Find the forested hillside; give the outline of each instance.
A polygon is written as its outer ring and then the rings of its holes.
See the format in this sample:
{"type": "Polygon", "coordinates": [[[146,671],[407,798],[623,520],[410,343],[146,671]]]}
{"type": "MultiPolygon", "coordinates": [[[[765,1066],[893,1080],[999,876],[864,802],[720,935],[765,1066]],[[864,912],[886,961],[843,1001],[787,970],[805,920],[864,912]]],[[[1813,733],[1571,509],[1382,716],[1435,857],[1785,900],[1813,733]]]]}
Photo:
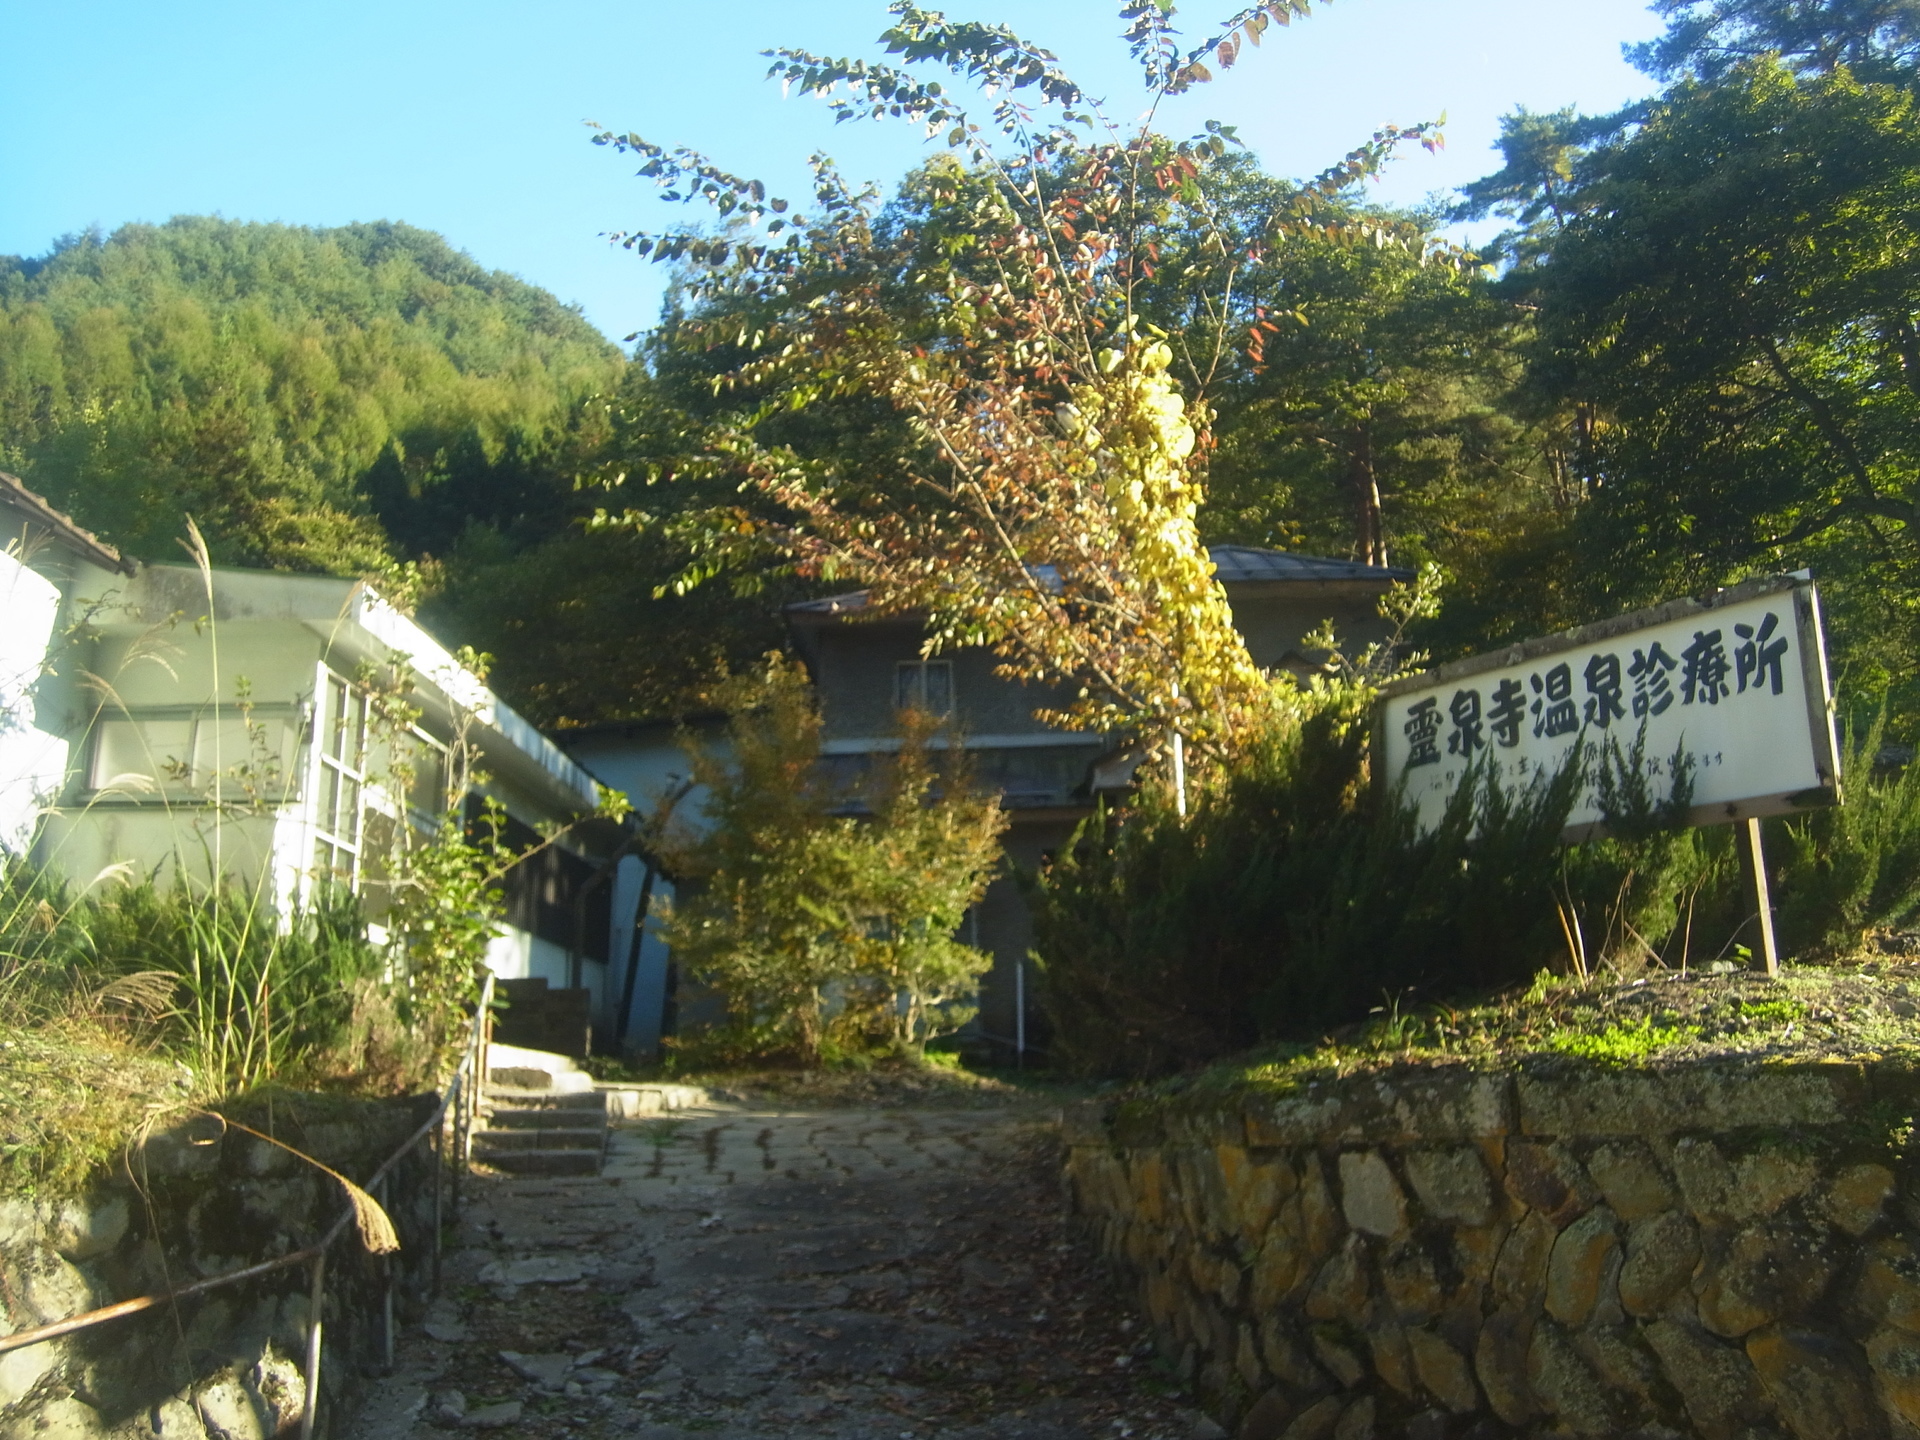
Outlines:
{"type": "Polygon", "coordinates": [[[481,269],[436,236],[396,224],[321,230],[187,218],[66,240],[41,260],[0,259],[0,462],[136,554],[171,556],[184,512],[192,512],[223,561],[348,573],[381,569],[430,539],[438,491],[460,489],[459,511],[499,508],[493,471],[502,456],[548,447],[575,426],[580,402],[618,382],[621,356],[581,318],[535,287],[481,269]]]}

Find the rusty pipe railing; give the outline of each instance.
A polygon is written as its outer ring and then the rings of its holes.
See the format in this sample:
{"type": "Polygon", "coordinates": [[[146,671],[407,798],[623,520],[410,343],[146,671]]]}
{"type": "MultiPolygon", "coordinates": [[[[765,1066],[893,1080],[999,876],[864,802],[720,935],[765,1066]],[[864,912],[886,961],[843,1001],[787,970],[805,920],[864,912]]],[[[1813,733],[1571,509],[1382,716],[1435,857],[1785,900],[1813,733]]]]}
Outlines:
{"type": "MultiPolygon", "coordinates": [[[[311,1440],[317,1416],[327,1252],[356,1219],[351,1202],[318,1241],[298,1251],[202,1281],[106,1306],[55,1322],[0,1337],[0,1355],[161,1306],[303,1265],[310,1267],[309,1306],[300,1440],[311,1440]]],[[[387,1196],[387,1177],[408,1154],[430,1137],[435,1156],[434,1219],[432,1285],[438,1291],[442,1222],[441,1188],[445,1180],[441,1134],[451,1113],[454,1131],[453,1212],[457,1217],[460,1203],[460,1176],[470,1162],[472,1136],[484,1083],[494,979],[487,975],[461,1060],[442,1093],[433,1114],[378,1167],[362,1188],[387,1196]]],[[[385,1278],[383,1346],[390,1362],[394,1343],[391,1268],[385,1278]]]]}

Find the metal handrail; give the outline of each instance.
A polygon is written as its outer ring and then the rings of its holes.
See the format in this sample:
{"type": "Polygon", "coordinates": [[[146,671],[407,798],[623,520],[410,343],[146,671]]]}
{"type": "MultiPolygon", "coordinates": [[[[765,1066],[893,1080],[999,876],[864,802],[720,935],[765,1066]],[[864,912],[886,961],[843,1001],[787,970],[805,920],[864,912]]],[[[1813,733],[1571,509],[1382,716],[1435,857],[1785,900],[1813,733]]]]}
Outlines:
{"type": "MultiPolygon", "coordinates": [[[[106,1306],[52,1323],[0,1337],[0,1354],[35,1345],[116,1319],[304,1264],[312,1266],[301,1440],[311,1440],[317,1414],[326,1255],[334,1243],[356,1219],[356,1208],[350,1203],[319,1240],[301,1250],[202,1281],[106,1306]]],[[[471,1140],[480,1095],[484,1088],[484,1067],[495,978],[487,974],[462,1058],[431,1116],[376,1169],[363,1188],[369,1191],[382,1184],[396,1165],[431,1135],[437,1153],[446,1116],[453,1111],[455,1132],[454,1212],[459,1210],[459,1178],[470,1160],[471,1140]],[[481,1083],[470,1082],[477,1072],[481,1083]]],[[[444,1166],[436,1163],[434,1195],[433,1286],[438,1288],[441,1239],[441,1191],[444,1166]]],[[[387,1280],[387,1348],[392,1347],[391,1318],[392,1281],[387,1280]]]]}

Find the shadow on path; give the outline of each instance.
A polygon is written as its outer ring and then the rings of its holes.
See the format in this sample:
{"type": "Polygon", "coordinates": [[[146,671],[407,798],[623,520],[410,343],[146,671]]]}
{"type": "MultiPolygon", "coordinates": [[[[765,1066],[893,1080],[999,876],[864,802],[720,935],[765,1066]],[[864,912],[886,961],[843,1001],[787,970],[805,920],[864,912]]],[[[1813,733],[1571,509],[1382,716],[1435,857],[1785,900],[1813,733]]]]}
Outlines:
{"type": "Polygon", "coordinates": [[[349,1428],[357,1440],[424,1440],[465,1429],[528,1437],[633,1437],[638,1440],[810,1437],[888,1440],[1186,1440],[1222,1434],[1187,1405],[1156,1364],[1140,1328],[1062,1216],[1048,1112],[1023,1101],[992,1109],[851,1111],[720,1104],[618,1129],[601,1177],[481,1179],[474,1184],[441,1302],[403,1341],[399,1366],[349,1428]]]}

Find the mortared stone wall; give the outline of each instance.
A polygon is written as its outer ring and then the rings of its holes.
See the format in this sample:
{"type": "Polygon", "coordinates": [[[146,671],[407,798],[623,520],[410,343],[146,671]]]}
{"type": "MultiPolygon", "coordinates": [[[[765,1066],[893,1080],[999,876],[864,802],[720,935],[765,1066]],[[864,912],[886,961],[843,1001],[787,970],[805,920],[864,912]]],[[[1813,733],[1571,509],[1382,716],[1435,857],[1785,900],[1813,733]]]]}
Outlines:
{"type": "Polygon", "coordinates": [[[1896,1065],[1710,1064],[1615,1071],[1545,1060],[1507,1073],[1414,1064],[1304,1082],[1285,1092],[1255,1088],[1086,1105],[1068,1113],[1066,1175],[1070,1196],[1102,1250],[1136,1287],[1164,1354],[1195,1382],[1212,1417],[1246,1440],[1331,1440],[1568,1435],[1767,1440],[1877,1440],[1920,1435],[1920,1178],[1904,1151],[1920,1095],[1920,1075],[1896,1065]]]}

